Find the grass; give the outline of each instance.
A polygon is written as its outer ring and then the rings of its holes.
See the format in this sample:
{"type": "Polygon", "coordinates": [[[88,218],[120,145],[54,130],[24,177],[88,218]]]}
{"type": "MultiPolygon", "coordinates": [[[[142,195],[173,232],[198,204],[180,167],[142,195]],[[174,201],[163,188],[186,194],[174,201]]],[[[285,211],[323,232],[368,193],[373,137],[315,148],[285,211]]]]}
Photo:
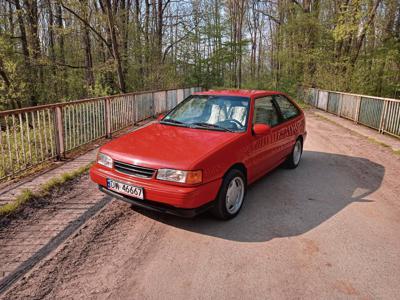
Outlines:
{"type": "Polygon", "coordinates": [[[93,163],[87,165],[70,172],[67,172],[57,177],[51,179],[45,183],[41,185],[37,191],[33,191],[29,189],[24,189],[15,199],[15,200],[0,207],[0,217],[12,214],[18,211],[24,204],[33,199],[35,199],[49,195],[54,189],[60,187],[66,183],[80,176],[88,171],[93,163]]]}
{"type": "Polygon", "coordinates": [[[0,216],[3,216],[8,215],[14,212],[20,207],[27,202],[35,197],[35,193],[34,193],[29,189],[24,189],[15,199],[14,201],[6,204],[0,207],[0,216]]]}

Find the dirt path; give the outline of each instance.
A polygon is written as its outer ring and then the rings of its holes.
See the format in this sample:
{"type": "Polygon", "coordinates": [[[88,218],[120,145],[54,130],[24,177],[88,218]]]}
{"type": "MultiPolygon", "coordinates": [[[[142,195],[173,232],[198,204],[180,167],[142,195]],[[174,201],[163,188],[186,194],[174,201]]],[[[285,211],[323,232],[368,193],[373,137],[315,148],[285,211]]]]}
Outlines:
{"type": "MultiPolygon", "coordinates": [[[[347,130],[308,114],[308,137],[302,162],[299,168],[293,171],[280,168],[251,187],[243,210],[237,218],[228,222],[220,222],[207,215],[190,220],[141,211],[133,211],[128,204],[113,201],[89,221],[74,235],[16,284],[2,297],[6,299],[30,298],[133,299],[237,299],[317,298],[400,299],[400,158],[383,147],[371,143],[347,130]]],[[[76,201],[89,201],[88,194],[82,194],[76,201]]]]}

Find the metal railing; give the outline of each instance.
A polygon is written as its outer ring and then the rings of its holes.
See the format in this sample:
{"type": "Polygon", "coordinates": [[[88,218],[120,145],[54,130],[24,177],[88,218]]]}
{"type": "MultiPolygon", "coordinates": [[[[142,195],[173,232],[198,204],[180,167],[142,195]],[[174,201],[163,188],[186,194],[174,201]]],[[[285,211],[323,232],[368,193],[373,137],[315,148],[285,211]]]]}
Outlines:
{"type": "Polygon", "coordinates": [[[377,130],[381,133],[386,133],[400,138],[400,100],[394,99],[355,94],[330,91],[313,88],[300,89],[301,94],[300,96],[306,103],[325,111],[354,121],[361,124],[377,130]]]}
{"type": "Polygon", "coordinates": [[[201,91],[200,87],[191,88],[138,92],[60,103],[0,112],[0,180],[14,175],[48,160],[64,157],[70,151],[103,137],[111,137],[112,133],[148,118],[170,110],[178,103],[194,92],[201,91]]]}

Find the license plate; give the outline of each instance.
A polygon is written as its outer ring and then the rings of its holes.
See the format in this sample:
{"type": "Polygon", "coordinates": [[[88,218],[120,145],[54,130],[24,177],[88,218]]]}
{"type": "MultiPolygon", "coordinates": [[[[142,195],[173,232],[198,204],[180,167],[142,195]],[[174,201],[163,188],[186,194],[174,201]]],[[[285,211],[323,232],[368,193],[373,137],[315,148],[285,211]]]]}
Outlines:
{"type": "Polygon", "coordinates": [[[133,197],[141,199],[143,199],[143,188],[130,185],[116,181],[111,179],[107,179],[107,188],[110,190],[127,195],[133,197]]]}

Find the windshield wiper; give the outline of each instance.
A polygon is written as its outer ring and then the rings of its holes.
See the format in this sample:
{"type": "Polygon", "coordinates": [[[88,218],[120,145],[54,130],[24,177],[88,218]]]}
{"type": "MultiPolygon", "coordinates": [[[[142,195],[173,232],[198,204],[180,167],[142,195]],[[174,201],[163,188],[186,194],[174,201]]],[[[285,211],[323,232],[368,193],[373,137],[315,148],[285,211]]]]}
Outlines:
{"type": "Polygon", "coordinates": [[[212,124],[204,122],[195,122],[190,124],[193,125],[205,128],[213,128],[219,130],[231,132],[235,132],[233,130],[214,124],[212,124]]]}
{"type": "Polygon", "coordinates": [[[163,120],[159,122],[162,124],[170,124],[179,126],[183,126],[187,127],[189,125],[184,123],[183,122],[172,119],[166,119],[168,120],[163,120]]]}

